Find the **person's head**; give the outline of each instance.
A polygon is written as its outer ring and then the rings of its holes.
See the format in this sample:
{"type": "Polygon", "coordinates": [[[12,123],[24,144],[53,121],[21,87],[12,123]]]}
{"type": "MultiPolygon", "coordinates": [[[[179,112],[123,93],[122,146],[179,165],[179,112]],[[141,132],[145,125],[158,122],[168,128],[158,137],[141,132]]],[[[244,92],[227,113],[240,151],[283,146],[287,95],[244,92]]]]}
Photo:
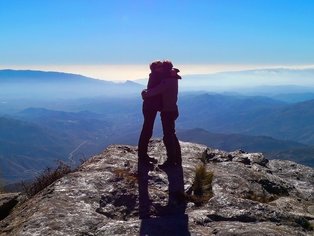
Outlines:
{"type": "Polygon", "coordinates": [[[163,71],[163,75],[167,77],[169,77],[171,75],[171,71],[173,67],[173,65],[171,61],[167,60],[166,60],[162,62],[163,71]]]}
{"type": "Polygon", "coordinates": [[[171,61],[169,60],[165,60],[162,62],[164,70],[167,71],[171,71],[171,70],[173,67],[173,65],[171,61]]]}
{"type": "Polygon", "coordinates": [[[151,72],[160,72],[163,68],[162,69],[163,65],[163,62],[159,61],[155,61],[150,64],[150,68],[151,72]]]}

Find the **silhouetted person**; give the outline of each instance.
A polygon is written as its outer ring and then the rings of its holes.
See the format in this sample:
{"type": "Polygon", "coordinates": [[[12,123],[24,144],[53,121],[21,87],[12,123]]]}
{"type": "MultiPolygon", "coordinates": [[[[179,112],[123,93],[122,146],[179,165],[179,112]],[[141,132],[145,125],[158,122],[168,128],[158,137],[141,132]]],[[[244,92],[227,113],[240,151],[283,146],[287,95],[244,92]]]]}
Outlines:
{"type": "Polygon", "coordinates": [[[152,63],[150,68],[152,72],[150,75],[147,89],[142,91],[143,103],[143,108],[144,122],[143,127],[139,141],[138,150],[138,172],[139,194],[139,215],[141,219],[149,218],[149,212],[151,204],[148,192],[148,172],[152,169],[153,165],[158,161],[148,156],[147,151],[149,141],[152,135],[154,122],[157,112],[161,110],[161,118],[164,136],[163,139],[167,152],[167,159],[159,168],[165,171],[168,175],[169,187],[169,194],[168,205],[157,209],[157,205],[154,207],[162,214],[178,213],[180,214],[184,213],[186,205],[183,198],[184,192],[184,185],[182,165],[181,150],[180,145],[175,133],[175,121],[179,115],[177,103],[178,97],[178,79],[182,78],[177,74],[180,70],[173,68],[171,61],[164,61],[163,63],[159,62],[152,63]]]}
{"type": "MultiPolygon", "coordinates": [[[[148,173],[153,167],[153,163],[157,163],[157,160],[148,156],[147,154],[149,141],[152,136],[153,132],[154,122],[158,111],[161,111],[162,103],[162,99],[161,95],[157,95],[143,100],[142,113],[143,111],[144,120],[142,129],[138,145],[138,173],[139,195],[139,217],[143,219],[149,217],[149,211],[151,203],[149,198],[148,187],[148,173]]],[[[161,61],[154,61],[150,66],[151,71],[147,85],[147,89],[151,89],[159,85],[161,81],[163,74],[163,65],[161,61]]]]}
{"type": "MultiPolygon", "coordinates": [[[[152,136],[153,132],[154,122],[158,111],[161,111],[162,103],[162,99],[161,94],[157,95],[144,99],[143,102],[142,110],[144,118],[144,122],[138,144],[138,153],[139,161],[149,166],[150,162],[157,163],[157,160],[149,157],[147,153],[148,149],[148,145],[149,141],[152,136]]],[[[148,84],[147,85],[147,90],[152,89],[160,84],[162,79],[163,73],[163,63],[160,61],[154,61],[150,66],[151,72],[149,76],[148,84]]],[[[145,89],[141,94],[145,93],[145,89]]]]}
{"type": "Polygon", "coordinates": [[[175,133],[175,121],[179,115],[177,103],[178,97],[178,79],[182,78],[177,74],[180,70],[174,69],[171,62],[165,61],[167,62],[163,62],[163,75],[161,83],[155,87],[143,92],[142,97],[143,95],[144,100],[157,95],[161,95],[162,101],[161,114],[161,118],[164,136],[163,139],[167,152],[167,160],[158,167],[165,171],[168,177],[169,187],[168,203],[165,207],[159,204],[153,204],[158,218],[142,218],[140,230],[140,235],[171,235],[190,236],[188,224],[189,220],[187,215],[185,214],[186,204],[184,192],[184,179],[182,165],[181,148],[175,133]]]}

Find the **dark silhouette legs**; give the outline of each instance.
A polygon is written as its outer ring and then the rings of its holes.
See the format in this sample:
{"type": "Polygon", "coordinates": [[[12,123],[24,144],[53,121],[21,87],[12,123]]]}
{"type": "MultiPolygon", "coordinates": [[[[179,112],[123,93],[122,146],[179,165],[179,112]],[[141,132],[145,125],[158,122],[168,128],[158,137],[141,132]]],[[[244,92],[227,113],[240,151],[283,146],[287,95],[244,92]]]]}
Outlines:
{"type": "Polygon", "coordinates": [[[148,145],[149,141],[152,136],[153,132],[154,123],[157,113],[157,111],[151,110],[146,111],[144,110],[143,109],[144,121],[141,133],[139,140],[138,147],[138,154],[139,158],[147,156],[148,145]]]}
{"type": "MultiPolygon", "coordinates": [[[[171,163],[178,164],[182,164],[181,154],[181,150],[180,145],[175,133],[175,121],[178,116],[178,111],[172,111],[170,112],[161,112],[161,118],[164,136],[163,139],[167,152],[167,161],[171,163]]],[[[147,153],[148,149],[148,145],[149,141],[152,136],[153,132],[154,122],[158,111],[149,111],[151,110],[145,111],[144,109],[143,113],[144,117],[144,121],[138,145],[138,155],[139,159],[148,157],[147,153]]]]}

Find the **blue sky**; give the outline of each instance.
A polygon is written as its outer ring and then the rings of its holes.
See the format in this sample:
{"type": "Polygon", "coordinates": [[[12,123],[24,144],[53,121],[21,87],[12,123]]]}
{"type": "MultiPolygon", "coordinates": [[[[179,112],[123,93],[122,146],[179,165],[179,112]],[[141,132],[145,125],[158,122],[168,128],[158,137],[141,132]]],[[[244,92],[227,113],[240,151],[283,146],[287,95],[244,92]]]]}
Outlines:
{"type": "Polygon", "coordinates": [[[58,65],[62,69],[88,66],[117,65],[146,65],[154,59],[171,59],[175,64],[208,65],[314,65],[314,0],[203,0],[194,1],[182,0],[178,1],[164,0],[113,0],[0,0],[0,65],[13,68],[21,66],[33,68],[37,66],[46,67],[58,65]]]}

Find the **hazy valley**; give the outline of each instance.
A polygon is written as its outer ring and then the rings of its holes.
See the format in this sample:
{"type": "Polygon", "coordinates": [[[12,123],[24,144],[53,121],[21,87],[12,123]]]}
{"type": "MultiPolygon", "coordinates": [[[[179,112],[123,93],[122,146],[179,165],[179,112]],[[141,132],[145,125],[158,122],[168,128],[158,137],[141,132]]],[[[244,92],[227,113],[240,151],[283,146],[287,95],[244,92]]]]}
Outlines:
{"type": "MultiPolygon", "coordinates": [[[[136,145],[141,128],[142,121],[140,92],[145,86],[134,82],[116,83],[97,80],[77,75],[53,72],[1,70],[0,75],[0,163],[1,177],[7,184],[25,179],[32,178],[45,167],[55,165],[57,160],[62,160],[76,166],[81,160],[101,151],[110,144],[129,144],[136,145]]],[[[310,87],[302,87],[294,85],[286,86],[277,85],[270,87],[261,86],[242,89],[235,87],[220,93],[202,85],[205,80],[205,75],[199,78],[191,76],[183,77],[179,101],[180,115],[177,123],[178,136],[180,140],[202,143],[208,146],[229,151],[237,149],[253,152],[262,152],[269,158],[288,159],[314,167],[314,105],[314,89],[310,87]],[[194,80],[194,85],[201,85],[188,90],[189,82],[194,80]]],[[[154,137],[162,137],[159,116],[157,116],[154,137]]],[[[305,70],[298,74],[306,79],[313,75],[313,71],[305,70]]],[[[237,72],[233,76],[252,76],[252,72],[237,72]]],[[[277,71],[275,76],[287,76],[288,71],[277,71]]],[[[219,80],[223,76],[227,77],[226,84],[231,79],[231,74],[217,76],[219,80]]],[[[295,71],[289,77],[296,76],[295,71]]],[[[260,79],[260,72],[255,79],[260,79]]],[[[269,71],[263,73],[268,76],[269,71]]]]}

